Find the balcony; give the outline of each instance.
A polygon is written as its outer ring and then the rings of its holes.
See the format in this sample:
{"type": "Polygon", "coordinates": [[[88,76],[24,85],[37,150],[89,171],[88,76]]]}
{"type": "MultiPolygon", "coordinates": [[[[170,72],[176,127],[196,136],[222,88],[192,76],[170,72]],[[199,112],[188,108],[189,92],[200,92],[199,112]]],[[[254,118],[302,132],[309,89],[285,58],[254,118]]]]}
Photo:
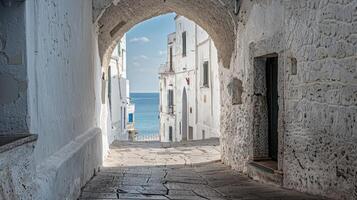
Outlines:
{"type": "Polygon", "coordinates": [[[168,108],[168,114],[172,114],[170,115],[174,114],[174,106],[173,105],[169,105],[168,108]]]}
{"type": "Polygon", "coordinates": [[[168,63],[166,63],[161,65],[160,64],[159,73],[161,74],[174,73],[174,71],[173,66],[171,69],[168,63]]]}

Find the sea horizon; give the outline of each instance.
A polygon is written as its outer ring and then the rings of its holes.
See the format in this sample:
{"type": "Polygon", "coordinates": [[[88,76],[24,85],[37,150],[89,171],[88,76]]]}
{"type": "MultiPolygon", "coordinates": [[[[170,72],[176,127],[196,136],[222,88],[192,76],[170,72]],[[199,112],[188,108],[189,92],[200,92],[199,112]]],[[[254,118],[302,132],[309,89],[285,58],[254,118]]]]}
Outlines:
{"type": "Polygon", "coordinates": [[[130,92],[130,96],[131,100],[135,105],[135,118],[134,116],[135,123],[135,127],[138,132],[139,136],[147,136],[158,135],[159,133],[159,92],[130,92]]]}
{"type": "Polygon", "coordinates": [[[142,92],[138,91],[139,92],[130,92],[130,94],[139,94],[137,93],[142,94],[148,94],[159,93],[159,91],[146,92],[142,92]]]}

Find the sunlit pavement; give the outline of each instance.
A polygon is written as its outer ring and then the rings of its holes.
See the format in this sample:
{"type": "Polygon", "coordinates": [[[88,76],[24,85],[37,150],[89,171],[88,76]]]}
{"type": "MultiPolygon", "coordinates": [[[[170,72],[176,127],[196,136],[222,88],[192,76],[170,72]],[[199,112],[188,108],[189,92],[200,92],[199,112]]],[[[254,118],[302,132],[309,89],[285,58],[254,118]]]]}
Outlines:
{"type": "Polygon", "coordinates": [[[318,198],[297,192],[258,183],[220,163],[219,141],[215,139],[212,140],[171,144],[162,144],[158,142],[143,142],[139,143],[123,142],[117,142],[112,145],[110,154],[106,160],[102,169],[83,189],[80,199],[140,199],[161,200],[165,199],[186,200],[210,200],[231,199],[254,200],[260,199],[287,200],[319,199],[318,198]]]}

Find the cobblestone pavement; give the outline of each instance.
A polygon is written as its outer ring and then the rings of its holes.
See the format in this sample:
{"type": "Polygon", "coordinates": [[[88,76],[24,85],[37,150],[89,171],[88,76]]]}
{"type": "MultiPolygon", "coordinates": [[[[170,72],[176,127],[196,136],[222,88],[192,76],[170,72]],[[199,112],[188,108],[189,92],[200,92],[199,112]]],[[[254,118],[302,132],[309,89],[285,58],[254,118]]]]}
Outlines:
{"type": "Polygon", "coordinates": [[[143,143],[117,142],[111,146],[110,154],[104,164],[102,169],[83,189],[80,199],[120,199],[165,200],[169,199],[176,200],[218,200],[227,199],[256,200],[260,199],[283,200],[303,200],[318,199],[318,198],[272,186],[264,185],[256,182],[243,175],[233,171],[228,167],[219,162],[220,157],[218,140],[210,140],[206,141],[192,142],[185,144],[174,144],[165,146],[157,142],[143,143]]]}

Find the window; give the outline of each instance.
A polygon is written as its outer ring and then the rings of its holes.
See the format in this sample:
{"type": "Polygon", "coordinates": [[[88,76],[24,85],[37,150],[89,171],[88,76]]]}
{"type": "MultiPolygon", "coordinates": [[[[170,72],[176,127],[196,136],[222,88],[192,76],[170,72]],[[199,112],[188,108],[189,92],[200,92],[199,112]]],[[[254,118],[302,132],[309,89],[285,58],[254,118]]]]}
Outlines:
{"type": "Polygon", "coordinates": [[[182,124],[181,123],[183,122],[180,122],[179,125],[179,130],[180,136],[182,133],[182,124]]]}
{"type": "Polygon", "coordinates": [[[124,130],[126,127],[126,108],[124,106],[124,130]]]}
{"type": "Polygon", "coordinates": [[[187,42],[186,39],[187,41],[186,36],[187,35],[186,32],[183,32],[182,35],[182,55],[184,58],[187,54],[187,42]]]}
{"type": "Polygon", "coordinates": [[[110,114],[112,118],[112,98],[111,100],[112,92],[112,87],[111,82],[112,82],[111,78],[112,80],[111,73],[111,66],[109,66],[108,71],[108,96],[109,104],[110,114]]]}
{"type": "Polygon", "coordinates": [[[126,122],[123,121],[123,107],[121,107],[121,115],[120,113],[121,117],[121,121],[122,121],[121,125],[121,129],[123,129],[124,126],[122,125],[126,122]]]}
{"type": "Polygon", "coordinates": [[[173,90],[168,90],[168,113],[173,114],[174,112],[174,103],[173,90]]]}
{"type": "Polygon", "coordinates": [[[169,126],[169,141],[172,142],[173,140],[173,127],[171,126],[169,126]]]}
{"type": "Polygon", "coordinates": [[[193,127],[191,126],[189,126],[189,140],[193,140],[193,127]]]}
{"type": "Polygon", "coordinates": [[[133,123],[133,113],[129,113],[128,123],[129,121],[129,123],[133,123]]]}
{"type": "Polygon", "coordinates": [[[170,65],[170,70],[172,73],[173,69],[173,49],[174,48],[170,47],[170,59],[169,57],[170,61],[169,59],[170,65]]]}
{"type": "Polygon", "coordinates": [[[117,52],[119,57],[121,56],[121,41],[120,43],[119,41],[118,46],[117,52]]]}
{"type": "Polygon", "coordinates": [[[202,86],[205,87],[209,87],[209,62],[207,61],[206,60],[203,64],[203,73],[202,86]]]}

